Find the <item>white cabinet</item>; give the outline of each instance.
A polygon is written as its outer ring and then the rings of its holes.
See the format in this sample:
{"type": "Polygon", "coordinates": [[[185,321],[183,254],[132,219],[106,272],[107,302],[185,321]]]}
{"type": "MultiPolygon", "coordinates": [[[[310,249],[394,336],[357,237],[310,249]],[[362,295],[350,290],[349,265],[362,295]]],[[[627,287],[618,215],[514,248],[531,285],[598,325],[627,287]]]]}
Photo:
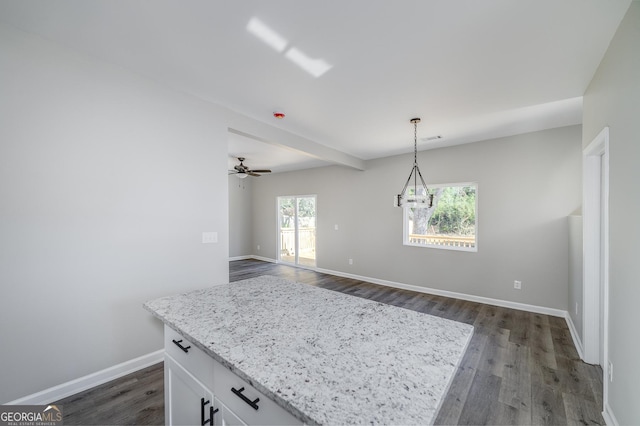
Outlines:
{"type": "Polygon", "coordinates": [[[214,406],[214,398],[213,393],[179,364],[170,356],[166,354],[164,367],[165,377],[165,423],[169,425],[197,425],[214,424],[215,417],[219,412],[219,408],[214,406]]]}
{"type": "Polygon", "coordinates": [[[173,425],[301,425],[300,421],[245,381],[201,350],[191,342],[169,327],[165,326],[165,424],[173,425]]]}
{"type": "Polygon", "coordinates": [[[220,422],[215,425],[226,426],[246,426],[246,424],[232,411],[222,403],[216,398],[215,402],[217,407],[219,407],[220,411],[220,416],[216,415],[216,420],[220,422]]]}
{"type": "Polygon", "coordinates": [[[164,374],[165,392],[165,424],[170,425],[208,425],[221,424],[221,411],[215,404],[215,400],[213,392],[213,359],[169,327],[165,326],[164,334],[165,340],[164,374]]]}
{"type": "Polygon", "coordinates": [[[165,354],[170,356],[208,388],[213,390],[213,359],[203,351],[171,328],[165,326],[164,331],[165,354]]]}
{"type": "Polygon", "coordinates": [[[236,415],[247,424],[254,425],[299,425],[303,423],[297,419],[292,415],[256,389],[250,384],[235,374],[227,368],[218,362],[212,359],[214,366],[214,385],[213,390],[217,398],[236,415]]]}

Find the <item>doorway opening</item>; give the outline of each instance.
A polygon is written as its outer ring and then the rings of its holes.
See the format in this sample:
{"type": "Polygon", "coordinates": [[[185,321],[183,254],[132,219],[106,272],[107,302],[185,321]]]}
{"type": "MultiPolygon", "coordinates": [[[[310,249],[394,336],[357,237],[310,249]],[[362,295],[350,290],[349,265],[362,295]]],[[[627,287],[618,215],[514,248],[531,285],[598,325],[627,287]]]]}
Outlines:
{"type": "Polygon", "coordinates": [[[281,196],[277,198],[278,214],[278,261],[310,268],[316,268],[316,195],[307,195],[305,196],[281,196]]]}

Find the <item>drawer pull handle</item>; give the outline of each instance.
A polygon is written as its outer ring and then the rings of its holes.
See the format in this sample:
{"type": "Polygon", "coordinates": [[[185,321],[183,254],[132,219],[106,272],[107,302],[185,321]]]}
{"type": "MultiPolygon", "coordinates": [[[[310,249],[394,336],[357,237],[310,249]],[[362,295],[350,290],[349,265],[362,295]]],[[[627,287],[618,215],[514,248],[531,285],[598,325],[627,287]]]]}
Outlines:
{"type": "Polygon", "coordinates": [[[231,391],[249,405],[256,410],[259,408],[257,404],[259,402],[259,398],[256,398],[256,399],[252,401],[248,398],[242,393],[245,389],[244,387],[240,388],[239,390],[232,387],[231,391]]]}
{"type": "Polygon", "coordinates": [[[205,398],[201,398],[201,421],[203,426],[207,424],[207,423],[212,426],[213,426],[214,422],[214,414],[218,412],[220,410],[218,409],[214,409],[212,405],[209,408],[209,419],[205,420],[204,417],[205,410],[205,406],[211,402],[209,400],[205,401],[205,398]]]}
{"type": "Polygon", "coordinates": [[[174,339],[171,341],[176,345],[183,351],[186,353],[188,353],[188,349],[192,348],[190,347],[192,346],[183,347],[180,343],[184,341],[182,339],[177,341],[174,339]]]}

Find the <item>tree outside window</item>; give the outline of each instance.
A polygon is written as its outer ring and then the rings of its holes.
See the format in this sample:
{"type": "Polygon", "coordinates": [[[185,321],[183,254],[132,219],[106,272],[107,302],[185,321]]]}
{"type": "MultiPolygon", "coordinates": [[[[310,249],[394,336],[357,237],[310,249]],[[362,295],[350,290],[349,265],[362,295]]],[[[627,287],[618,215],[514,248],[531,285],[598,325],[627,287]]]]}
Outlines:
{"type": "MultiPolygon", "coordinates": [[[[438,185],[429,186],[430,190],[434,195],[432,207],[425,206],[405,207],[404,222],[404,244],[407,245],[467,251],[477,251],[476,233],[477,229],[477,185],[473,183],[438,185]]],[[[424,193],[424,187],[409,188],[411,192],[416,191],[424,193]]]]}

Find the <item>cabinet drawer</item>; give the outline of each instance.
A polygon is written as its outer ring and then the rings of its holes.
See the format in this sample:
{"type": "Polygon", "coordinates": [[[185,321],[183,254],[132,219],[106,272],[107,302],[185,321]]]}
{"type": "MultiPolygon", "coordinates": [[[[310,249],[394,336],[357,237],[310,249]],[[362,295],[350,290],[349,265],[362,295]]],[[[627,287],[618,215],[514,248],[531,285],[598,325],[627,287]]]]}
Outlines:
{"type": "Polygon", "coordinates": [[[213,377],[213,359],[208,355],[174,330],[165,325],[164,330],[164,343],[165,351],[185,369],[199,380],[210,389],[213,389],[214,384],[213,377]],[[185,352],[180,346],[186,349],[185,352]]]}
{"type": "Polygon", "coordinates": [[[218,362],[213,360],[215,380],[213,391],[217,398],[240,419],[246,424],[263,425],[301,425],[302,423],[291,414],[258,391],[252,386],[218,362]],[[258,409],[253,408],[249,403],[254,401],[259,398],[255,405],[258,409]],[[242,397],[243,396],[249,401],[245,401],[242,397]],[[232,389],[236,389],[235,393],[232,389]],[[240,392],[242,396],[238,395],[240,392]]]}

